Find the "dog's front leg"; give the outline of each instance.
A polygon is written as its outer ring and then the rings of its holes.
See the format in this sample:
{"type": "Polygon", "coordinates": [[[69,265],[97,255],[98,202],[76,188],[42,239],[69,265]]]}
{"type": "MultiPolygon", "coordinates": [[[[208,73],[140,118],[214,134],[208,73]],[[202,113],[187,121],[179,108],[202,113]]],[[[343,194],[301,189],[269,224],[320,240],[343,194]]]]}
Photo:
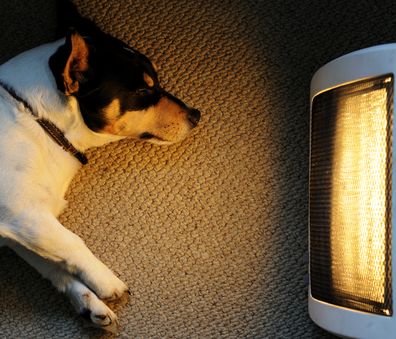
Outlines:
{"type": "Polygon", "coordinates": [[[44,278],[49,279],[56,288],[61,292],[67,295],[78,313],[91,322],[94,326],[102,328],[113,333],[117,332],[118,321],[116,316],[112,310],[102,301],[86,286],[75,277],[61,268],[55,263],[43,258],[20,245],[10,241],[9,245],[14,251],[41,274],[44,278]]]}
{"type": "Polygon", "coordinates": [[[119,279],[114,274],[109,268],[96,258],[86,246],[80,237],[68,230],[51,214],[47,212],[34,209],[12,217],[5,223],[0,223],[0,236],[10,239],[20,244],[40,256],[56,263],[65,270],[70,273],[77,276],[102,299],[109,299],[113,300],[122,296],[127,290],[127,286],[119,279]]]}

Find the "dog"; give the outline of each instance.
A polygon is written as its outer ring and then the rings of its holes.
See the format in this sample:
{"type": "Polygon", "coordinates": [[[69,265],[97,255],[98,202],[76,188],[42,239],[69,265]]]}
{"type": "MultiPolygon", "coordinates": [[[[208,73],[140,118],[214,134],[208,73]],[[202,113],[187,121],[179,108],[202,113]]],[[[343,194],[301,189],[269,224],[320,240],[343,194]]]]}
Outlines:
{"type": "Polygon", "coordinates": [[[67,205],[64,196],[72,179],[81,166],[87,162],[84,152],[88,149],[127,138],[163,145],[183,141],[197,125],[200,119],[200,111],[190,107],[161,87],[155,65],[143,54],[119,40],[95,29],[87,34],[76,28],[69,31],[64,38],[22,53],[0,66],[0,246],[8,246],[33,267],[45,278],[50,280],[57,290],[66,294],[78,313],[87,318],[92,325],[113,332],[117,330],[117,317],[105,302],[119,299],[128,292],[128,287],[86,247],[82,239],[64,227],[57,218],[67,205]]]}

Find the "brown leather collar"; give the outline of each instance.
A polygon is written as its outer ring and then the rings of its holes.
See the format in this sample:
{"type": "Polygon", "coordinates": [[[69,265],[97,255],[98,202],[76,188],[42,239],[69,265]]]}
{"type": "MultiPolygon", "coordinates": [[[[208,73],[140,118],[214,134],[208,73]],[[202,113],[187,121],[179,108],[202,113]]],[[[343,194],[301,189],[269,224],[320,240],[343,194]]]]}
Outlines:
{"type": "Polygon", "coordinates": [[[74,156],[80,163],[84,165],[88,163],[87,157],[81,152],[76,149],[67,139],[62,131],[54,124],[50,121],[43,118],[39,118],[37,114],[33,109],[30,104],[19,95],[18,95],[14,89],[0,80],[0,86],[4,88],[8,93],[11,96],[17,101],[23,104],[26,109],[27,109],[37,122],[52,139],[67,152],[74,156]]]}

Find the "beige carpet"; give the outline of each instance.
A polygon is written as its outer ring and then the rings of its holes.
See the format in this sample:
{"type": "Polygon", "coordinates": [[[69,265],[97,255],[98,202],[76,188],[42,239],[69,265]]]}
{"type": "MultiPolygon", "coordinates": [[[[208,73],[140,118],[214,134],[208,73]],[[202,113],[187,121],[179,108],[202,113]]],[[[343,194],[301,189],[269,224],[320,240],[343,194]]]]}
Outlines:
{"type": "MultiPolygon", "coordinates": [[[[307,249],[308,113],[309,82],[314,70],[331,59],[354,49],[392,40],[395,30],[395,6],[389,0],[376,7],[371,1],[362,1],[359,9],[342,1],[329,4],[304,1],[248,1],[226,0],[202,1],[172,0],[84,1],[75,1],[82,13],[97,22],[101,28],[143,51],[158,64],[160,77],[167,89],[202,111],[202,122],[190,138],[178,145],[159,147],[128,140],[89,152],[90,163],[77,175],[68,192],[69,207],[61,217],[63,224],[82,237],[93,252],[128,284],[132,292],[129,303],[117,311],[123,328],[120,338],[319,338],[330,337],[311,323],[307,315],[306,294],[306,264],[303,259],[307,249]]],[[[64,296],[58,293],[32,269],[9,250],[0,249],[0,338],[78,338],[101,337],[103,333],[85,327],[64,296]]],[[[3,61],[20,51],[51,39],[55,29],[55,1],[21,1],[0,4],[0,48],[3,61]]]]}

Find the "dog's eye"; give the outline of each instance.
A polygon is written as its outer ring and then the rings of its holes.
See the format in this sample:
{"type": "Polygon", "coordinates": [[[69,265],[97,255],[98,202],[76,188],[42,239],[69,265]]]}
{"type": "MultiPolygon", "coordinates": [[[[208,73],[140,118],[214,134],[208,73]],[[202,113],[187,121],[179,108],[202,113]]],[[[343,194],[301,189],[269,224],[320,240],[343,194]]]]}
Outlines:
{"type": "Polygon", "coordinates": [[[139,136],[141,140],[142,139],[146,139],[146,140],[154,138],[154,135],[150,133],[146,132],[143,133],[139,136]]]}
{"type": "Polygon", "coordinates": [[[148,95],[152,94],[152,90],[146,88],[142,88],[142,89],[135,90],[137,91],[135,93],[140,96],[148,95]]]}

